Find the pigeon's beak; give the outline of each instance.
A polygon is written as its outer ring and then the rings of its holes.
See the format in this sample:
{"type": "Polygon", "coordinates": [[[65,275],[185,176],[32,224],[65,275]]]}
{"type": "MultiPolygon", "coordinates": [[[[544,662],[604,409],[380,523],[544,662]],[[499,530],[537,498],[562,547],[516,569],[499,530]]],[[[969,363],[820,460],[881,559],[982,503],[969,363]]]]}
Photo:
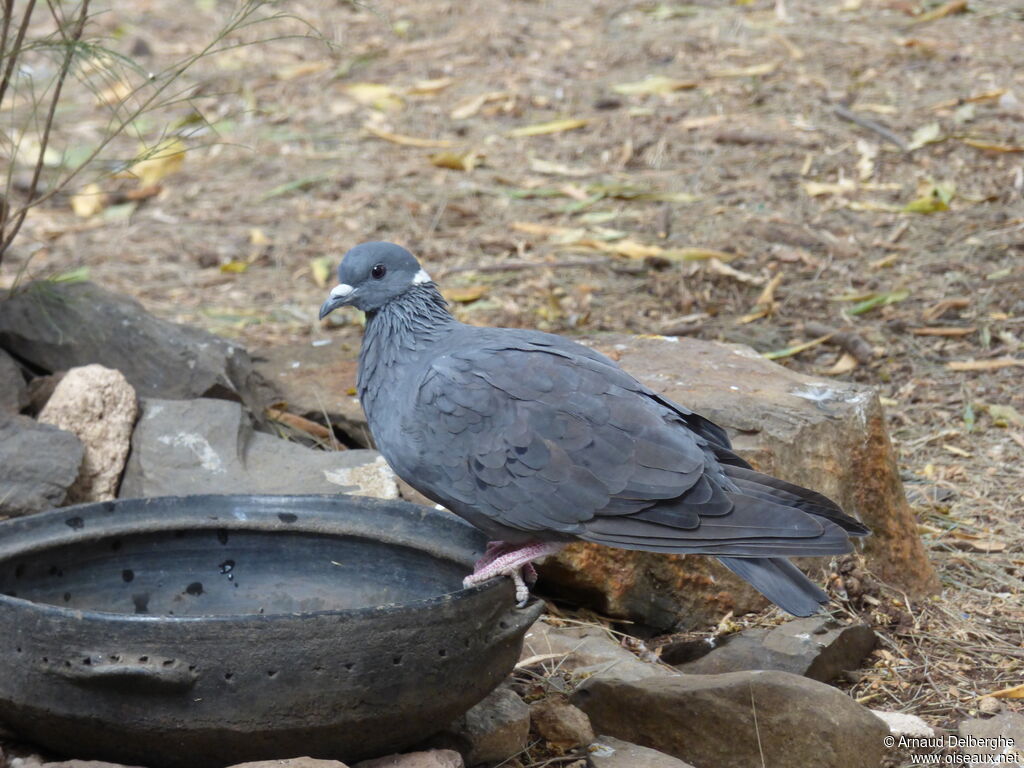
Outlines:
{"type": "Polygon", "coordinates": [[[319,312],[319,318],[321,320],[337,308],[344,306],[349,305],[353,296],[355,289],[350,285],[342,283],[334,287],[331,291],[329,297],[321,306],[319,312]]]}

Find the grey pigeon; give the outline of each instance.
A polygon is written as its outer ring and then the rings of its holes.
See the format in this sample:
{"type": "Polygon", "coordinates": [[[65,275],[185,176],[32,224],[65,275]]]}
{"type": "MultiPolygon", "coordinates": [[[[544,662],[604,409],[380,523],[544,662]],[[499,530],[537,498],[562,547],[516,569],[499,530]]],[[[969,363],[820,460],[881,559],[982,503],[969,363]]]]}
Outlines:
{"type": "Polygon", "coordinates": [[[812,614],[829,598],[786,558],[791,556],[834,555],[852,551],[849,537],[868,534],[868,529],[822,495],[757,472],[733,452],[724,429],[644,386],[604,355],[561,337],[536,331],[468,326],[456,320],[430,277],[408,251],[388,242],[361,243],[344,255],[338,270],[339,282],[319,310],[321,319],[338,307],[353,306],[367,313],[359,361],[358,394],[377,446],[398,475],[418,491],[474,524],[494,540],[466,583],[473,584],[502,574],[514,577],[521,602],[528,596],[521,571],[532,572],[531,562],[577,540],[655,552],[712,555],[784,610],[801,617],[812,614]]]}

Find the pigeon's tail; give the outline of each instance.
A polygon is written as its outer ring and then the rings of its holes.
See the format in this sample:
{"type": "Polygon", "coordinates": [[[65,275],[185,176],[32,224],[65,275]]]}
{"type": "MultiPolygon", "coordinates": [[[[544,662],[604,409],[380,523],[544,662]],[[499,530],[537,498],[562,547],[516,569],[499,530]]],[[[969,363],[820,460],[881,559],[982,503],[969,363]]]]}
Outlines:
{"type": "Polygon", "coordinates": [[[728,478],[733,482],[744,495],[764,501],[797,509],[812,515],[826,519],[842,528],[849,536],[867,536],[871,532],[865,525],[843,512],[839,506],[826,496],[802,487],[753,470],[749,468],[735,465],[724,465],[723,469],[728,478]]]}
{"type": "Polygon", "coordinates": [[[734,573],[749,583],[763,595],[778,606],[795,616],[806,617],[816,613],[821,605],[827,603],[829,598],[824,591],[808,579],[792,562],[784,558],[754,558],[718,557],[719,561],[734,573]]]}

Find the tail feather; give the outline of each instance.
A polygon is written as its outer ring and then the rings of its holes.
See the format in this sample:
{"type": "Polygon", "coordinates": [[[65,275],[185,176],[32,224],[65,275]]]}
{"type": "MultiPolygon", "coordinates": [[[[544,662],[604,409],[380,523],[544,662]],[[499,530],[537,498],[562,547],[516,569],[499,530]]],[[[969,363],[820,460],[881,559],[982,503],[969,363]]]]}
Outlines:
{"type": "Polygon", "coordinates": [[[784,558],[761,557],[753,558],[719,557],[719,561],[734,573],[749,583],[759,592],[771,601],[791,614],[800,617],[806,617],[818,612],[820,605],[827,603],[829,598],[823,590],[815,584],[792,563],[784,558]]]}

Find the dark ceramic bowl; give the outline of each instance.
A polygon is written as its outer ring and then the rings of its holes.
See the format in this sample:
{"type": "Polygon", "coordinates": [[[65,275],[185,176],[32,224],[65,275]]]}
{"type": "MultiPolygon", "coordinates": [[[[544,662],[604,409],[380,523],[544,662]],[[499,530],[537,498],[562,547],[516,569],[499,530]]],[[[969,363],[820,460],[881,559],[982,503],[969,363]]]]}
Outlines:
{"type": "Polygon", "coordinates": [[[467,590],[460,583],[485,544],[483,534],[453,515],[412,504],[342,496],[197,496],[130,500],[82,505],[0,523],[0,719],[22,737],[62,754],[163,768],[211,768],[244,761],[307,755],[351,761],[403,749],[433,734],[482,698],[508,675],[517,658],[525,631],[540,613],[540,603],[517,609],[510,579],[496,579],[467,590]]]}

